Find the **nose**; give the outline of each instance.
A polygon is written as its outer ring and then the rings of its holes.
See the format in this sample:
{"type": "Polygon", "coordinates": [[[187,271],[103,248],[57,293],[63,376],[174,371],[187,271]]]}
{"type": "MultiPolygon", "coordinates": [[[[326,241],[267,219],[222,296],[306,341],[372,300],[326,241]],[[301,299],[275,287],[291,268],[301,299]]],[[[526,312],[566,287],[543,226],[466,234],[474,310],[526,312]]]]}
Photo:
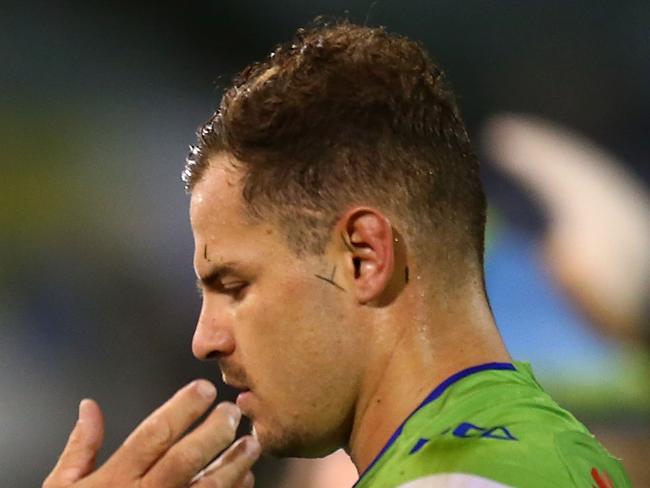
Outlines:
{"type": "Polygon", "coordinates": [[[204,302],[195,330],[192,342],[192,351],[194,356],[198,359],[203,360],[207,360],[229,355],[235,350],[235,342],[231,331],[219,317],[210,311],[204,302]]]}

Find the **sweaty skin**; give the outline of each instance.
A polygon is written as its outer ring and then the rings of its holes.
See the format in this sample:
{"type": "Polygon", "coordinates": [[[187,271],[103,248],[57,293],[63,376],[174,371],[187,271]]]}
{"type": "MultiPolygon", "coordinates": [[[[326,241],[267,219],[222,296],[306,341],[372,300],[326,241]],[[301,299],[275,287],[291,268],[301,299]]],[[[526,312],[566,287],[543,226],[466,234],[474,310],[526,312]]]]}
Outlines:
{"type": "Polygon", "coordinates": [[[451,287],[436,281],[435,266],[410,252],[407,242],[397,234],[388,215],[373,206],[353,205],[344,212],[332,230],[330,241],[323,256],[297,256],[291,249],[282,230],[272,222],[254,222],[248,217],[241,195],[241,175],[230,163],[226,154],[215,155],[192,192],[190,213],[195,242],[194,266],[203,292],[203,305],[193,340],[193,352],[199,359],[217,359],[225,381],[248,391],[237,403],[250,419],[262,449],[275,454],[306,457],[323,456],[345,446],[359,471],[363,471],[397,427],[431,389],[450,374],[478,363],[510,361],[497,331],[483,291],[478,264],[462,263],[468,267],[468,279],[451,287]],[[404,279],[407,265],[411,278],[404,279]]]}
{"type": "Polygon", "coordinates": [[[365,469],[400,423],[435,385],[454,372],[476,364],[509,360],[487,305],[478,269],[467,263],[469,279],[452,285],[436,278],[436,263],[411,253],[407,241],[393,226],[389,216],[374,206],[353,205],[340,215],[323,256],[296,255],[285,234],[275,223],[250,220],[241,197],[241,174],[230,165],[227,155],[217,155],[192,192],[190,214],[195,241],[194,265],[204,300],[191,347],[197,359],[217,359],[224,381],[244,391],[235,405],[222,403],[187,437],[181,434],[206,411],[217,395],[213,385],[203,380],[188,385],[142,423],[104,465],[95,470],[95,460],[103,438],[103,415],[95,401],[83,401],[79,418],[61,458],[44,483],[43,488],[165,487],[210,486],[245,488],[254,484],[250,469],[261,450],[284,456],[321,457],[344,446],[360,472],[365,469]],[[241,412],[252,419],[254,433],[233,444],[216,462],[203,469],[214,456],[232,443],[241,412]]]}
{"type": "Polygon", "coordinates": [[[341,285],[342,271],[338,265],[332,277],[334,264],[326,257],[307,257],[299,259],[292,253],[279,229],[269,223],[250,223],[243,208],[238,175],[225,164],[214,164],[192,191],[190,215],[196,243],[195,267],[203,295],[203,304],[193,340],[193,353],[200,359],[217,358],[225,382],[250,392],[237,401],[243,413],[251,418],[257,436],[266,451],[279,455],[323,456],[345,442],[350,427],[362,358],[361,334],[349,330],[346,318],[352,314],[353,301],[341,299],[351,295],[316,276],[324,276],[341,285]],[[202,251],[207,245],[209,262],[202,251]]]}

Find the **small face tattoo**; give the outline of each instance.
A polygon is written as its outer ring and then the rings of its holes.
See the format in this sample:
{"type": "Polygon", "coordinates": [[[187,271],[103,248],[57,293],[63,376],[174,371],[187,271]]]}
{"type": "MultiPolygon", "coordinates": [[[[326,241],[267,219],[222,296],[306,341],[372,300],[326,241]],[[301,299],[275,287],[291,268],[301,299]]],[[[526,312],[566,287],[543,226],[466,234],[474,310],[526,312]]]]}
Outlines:
{"type": "Polygon", "coordinates": [[[336,266],[334,266],[330,275],[330,277],[326,277],[318,274],[315,274],[316,277],[334,286],[338,289],[342,291],[345,291],[345,289],[335,282],[334,279],[336,271],[336,266]]]}

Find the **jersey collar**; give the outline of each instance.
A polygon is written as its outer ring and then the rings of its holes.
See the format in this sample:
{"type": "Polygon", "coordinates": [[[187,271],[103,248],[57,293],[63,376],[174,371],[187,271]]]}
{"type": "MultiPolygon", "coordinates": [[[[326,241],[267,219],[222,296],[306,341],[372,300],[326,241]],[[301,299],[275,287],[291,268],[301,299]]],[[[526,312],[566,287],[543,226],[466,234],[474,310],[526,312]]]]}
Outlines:
{"type": "Polygon", "coordinates": [[[438,398],[453,384],[466,377],[476,373],[488,370],[517,370],[513,363],[491,362],[467,368],[452,375],[442,382],[419,404],[415,410],[411,412],[389,439],[381,450],[360,476],[353,488],[357,486],[366,474],[370,471],[397,439],[402,432],[405,425],[412,416],[425,406],[438,398]]]}

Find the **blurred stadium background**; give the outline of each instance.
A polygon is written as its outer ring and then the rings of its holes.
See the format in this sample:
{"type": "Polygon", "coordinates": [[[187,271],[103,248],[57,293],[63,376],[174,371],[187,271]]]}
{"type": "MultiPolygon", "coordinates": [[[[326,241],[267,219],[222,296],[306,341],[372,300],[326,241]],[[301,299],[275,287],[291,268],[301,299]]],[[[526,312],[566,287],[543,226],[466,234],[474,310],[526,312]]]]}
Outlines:
{"type": "MultiPolygon", "coordinates": [[[[216,368],[193,360],[189,344],[199,308],[191,263],[192,243],[180,171],[195,129],[215,110],[220,90],[242,66],[267,55],[275,44],[289,39],[297,28],[322,14],[378,25],[421,41],[446,71],[461,100],[464,115],[484,163],[484,179],[491,202],[486,263],[489,294],[502,333],[515,358],[532,362],[541,383],[595,432],[613,453],[623,458],[637,486],[650,486],[650,372],[647,349],[639,339],[622,342],[614,335],[604,334],[558,283],[540,250],[549,222],[546,205],[499,165],[481,134],[488,118],[503,111],[530,114],[571,128],[617,156],[621,168],[645,196],[650,178],[650,4],[646,0],[610,1],[362,1],[288,0],[283,2],[202,0],[194,2],[0,2],[0,487],[37,487],[51,468],[75,419],[78,401],[87,395],[96,398],[106,411],[108,433],[104,453],[110,453],[144,416],[185,382],[199,376],[218,380],[216,368]]],[[[263,460],[256,471],[259,487],[310,486],[308,470],[275,460],[263,460]]]]}

